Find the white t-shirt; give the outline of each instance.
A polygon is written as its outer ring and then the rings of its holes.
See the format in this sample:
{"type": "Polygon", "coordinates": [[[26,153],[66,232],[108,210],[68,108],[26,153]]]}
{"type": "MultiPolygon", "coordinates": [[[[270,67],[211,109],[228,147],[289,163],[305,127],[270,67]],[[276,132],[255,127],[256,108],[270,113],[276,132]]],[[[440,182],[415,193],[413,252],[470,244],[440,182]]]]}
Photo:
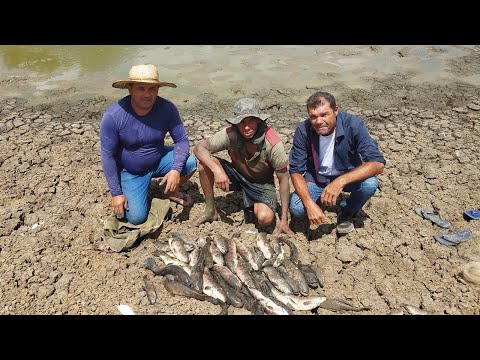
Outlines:
{"type": "Polygon", "coordinates": [[[334,151],[336,128],[331,135],[325,136],[319,136],[319,173],[320,177],[323,176],[331,176],[340,175],[343,173],[336,169],[334,159],[334,151]]]}

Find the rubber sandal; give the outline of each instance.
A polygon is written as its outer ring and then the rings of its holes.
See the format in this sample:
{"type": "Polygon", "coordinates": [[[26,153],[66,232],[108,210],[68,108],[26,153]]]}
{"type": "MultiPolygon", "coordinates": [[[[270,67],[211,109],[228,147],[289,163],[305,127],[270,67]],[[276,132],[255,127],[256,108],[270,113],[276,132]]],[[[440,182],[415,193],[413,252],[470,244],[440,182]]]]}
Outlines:
{"type": "Polygon", "coordinates": [[[454,246],[459,244],[468,240],[472,237],[472,232],[468,230],[463,230],[452,234],[448,234],[445,232],[441,234],[435,235],[434,236],[435,240],[436,240],[443,245],[450,246],[454,246]]]}
{"type": "Polygon", "coordinates": [[[423,217],[424,218],[445,229],[450,227],[450,223],[446,220],[441,217],[438,213],[431,209],[418,208],[414,210],[418,215],[423,217]]]}
{"type": "Polygon", "coordinates": [[[464,214],[467,218],[475,220],[479,220],[480,218],[480,210],[476,209],[471,209],[473,210],[466,210],[464,213],[464,214]]]}

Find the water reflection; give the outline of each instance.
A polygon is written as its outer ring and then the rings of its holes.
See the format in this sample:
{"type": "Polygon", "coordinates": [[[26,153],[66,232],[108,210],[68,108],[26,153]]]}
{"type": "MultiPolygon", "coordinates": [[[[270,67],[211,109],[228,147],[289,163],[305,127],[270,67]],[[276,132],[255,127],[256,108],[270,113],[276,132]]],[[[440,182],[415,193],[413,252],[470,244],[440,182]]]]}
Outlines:
{"type": "Polygon", "coordinates": [[[78,68],[84,72],[92,72],[103,71],[116,66],[123,62],[127,58],[132,57],[138,50],[138,46],[129,46],[111,45],[107,46],[99,45],[85,45],[69,46],[59,45],[41,46],[19,45],[13,45],[9,46],[0,46],[0,53],[2,60],[2,70],[10,71],[18,69],[33,71],[42,74],[49,74],[72,67],[78,68]]]}

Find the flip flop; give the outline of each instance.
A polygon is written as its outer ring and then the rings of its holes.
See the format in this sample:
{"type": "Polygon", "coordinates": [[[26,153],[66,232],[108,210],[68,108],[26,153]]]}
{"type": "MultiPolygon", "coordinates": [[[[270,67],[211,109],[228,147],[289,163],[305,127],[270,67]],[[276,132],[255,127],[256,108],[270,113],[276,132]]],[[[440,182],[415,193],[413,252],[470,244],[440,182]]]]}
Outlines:
{"type": "Polygon", "coordinates": [[[480,218],[480,210],[476,209],[471,209],[473,210],[466,210],[464,213],[465,216],[471,219],[475,220],[479,220],[480,218]]]}
{"type": "Polygon", "coordinates": [[[415,211],[419,216],[421,216],[426,219],[443,228],[448,228],[450,227],[450,223],[446,220],[441,217],[440,216],[437,212],[431,209],[420,208],[416,208],[415,211]]]}
{"type": "Polygon", "coordinates": [[[463,230],[452,234],[442,234],[434,235],[435,240],[436,240],[440,243],[447,246],[454,246],[459,244],[468,240],[472,237],[472,232],[468,230],[463,230]]]}

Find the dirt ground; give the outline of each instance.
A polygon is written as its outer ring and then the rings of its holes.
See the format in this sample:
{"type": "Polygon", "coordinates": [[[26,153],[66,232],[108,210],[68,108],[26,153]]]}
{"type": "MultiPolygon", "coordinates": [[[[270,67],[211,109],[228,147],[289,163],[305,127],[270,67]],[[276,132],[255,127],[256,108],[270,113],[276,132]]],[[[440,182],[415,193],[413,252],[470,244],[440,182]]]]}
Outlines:
{"type": "MultiPolygon", "coordinates": [[[[355,231],[337,238],[335,226],[338,208],[327,209],[328,224],[311,226],[304,222],[291,222],[296,234],[290,238],[298,248],[301,262],[317,265],[325,277],[325,288],[309,291],[331,298],[343,299],[357,306],[371,306],[371,310],[346,314],[389,314],[408,304],[434,314],[480,314],[480,285],[467,282],[461,275],[462,267],[471,261],[480,261],[480,221],[465,221],[463,210],[480,207],[480,119],[480,88],[467,82],[450,80],[445,84],[412,82],[413,73],[394,73],[387,77],[368,76],[369,89],[353,89],[334,82],[324,90],[336,95],[340,108],[362,116],[388,161],[384,173],[379,176],[381,188],[367,204],[355,222],[355,231]],[[455,247],[442,246],[432,237],[443,230],[417,215],[414,208],[435,208],[451,224],[450,231],[469,230],[474,234],[471,239],[455,247]]],[[[129,252],[107,253],[92,250],[92,245],[100,239],[102,220],[111,214],[110,197],[102,171],[99,153],[99,123],[104,109],[118,98],[100,95],[72,101],[68,91],[52,91],[43,103],[32,104],[28,98],[3,96],[0,103],[0,314],[118,314],[117,305],[129,305],[136,314],[218,314],[219,307],[208,302],[170,295],[164,288],[162,278],[143,268],[143,262],[156,248],[154,239],[146,238],[129,252]],[[157,294],[156,304],[150,305],[143,287],[144,275],[154,282],[157,294]]],[[[282,137],[289,151],[296,124],[306,117],[305,99],[317,89],[312,85],[295,88],[273,88],[265,84],[265,88],[246,95],[238,91],[202,94],[191,101],[177,104],[193,144],[226,125],[222,118],[230,113],[234,101],[243,96],[254,96],[271,116],[269,123],[282,137]]],[[[186,209],[172,202],[173,218],[164,222],[158,238],[163,239],[174,229],[195,239],[217,233],[227,236],[239,231],[244,243],[253,243],[258,229],[254,223],[244,224],[240,194],[216,192],[216,198],[221,220],[195,228],[189,225],[203,210],[204,202],[197,174],[182,188],[195,198],[194,206],[186,209]]],[[[451,60],[447,66],[451,78],[477,75],[480,68],[480,47],[476,46],[468,55],[451,60]]],[[[1,86],[28,86],[22,78],[5,78],[0,76],[1,86]]],[[[322,315],[339,313],[319,308],[313,311],[296,311],[295,314],[322,315]]],[[[249,314],[248,310],[229,307],[229,314],[249,314]]],[[[168,95],[169,99],[176,103],[175,95],[168,95]]]]}

